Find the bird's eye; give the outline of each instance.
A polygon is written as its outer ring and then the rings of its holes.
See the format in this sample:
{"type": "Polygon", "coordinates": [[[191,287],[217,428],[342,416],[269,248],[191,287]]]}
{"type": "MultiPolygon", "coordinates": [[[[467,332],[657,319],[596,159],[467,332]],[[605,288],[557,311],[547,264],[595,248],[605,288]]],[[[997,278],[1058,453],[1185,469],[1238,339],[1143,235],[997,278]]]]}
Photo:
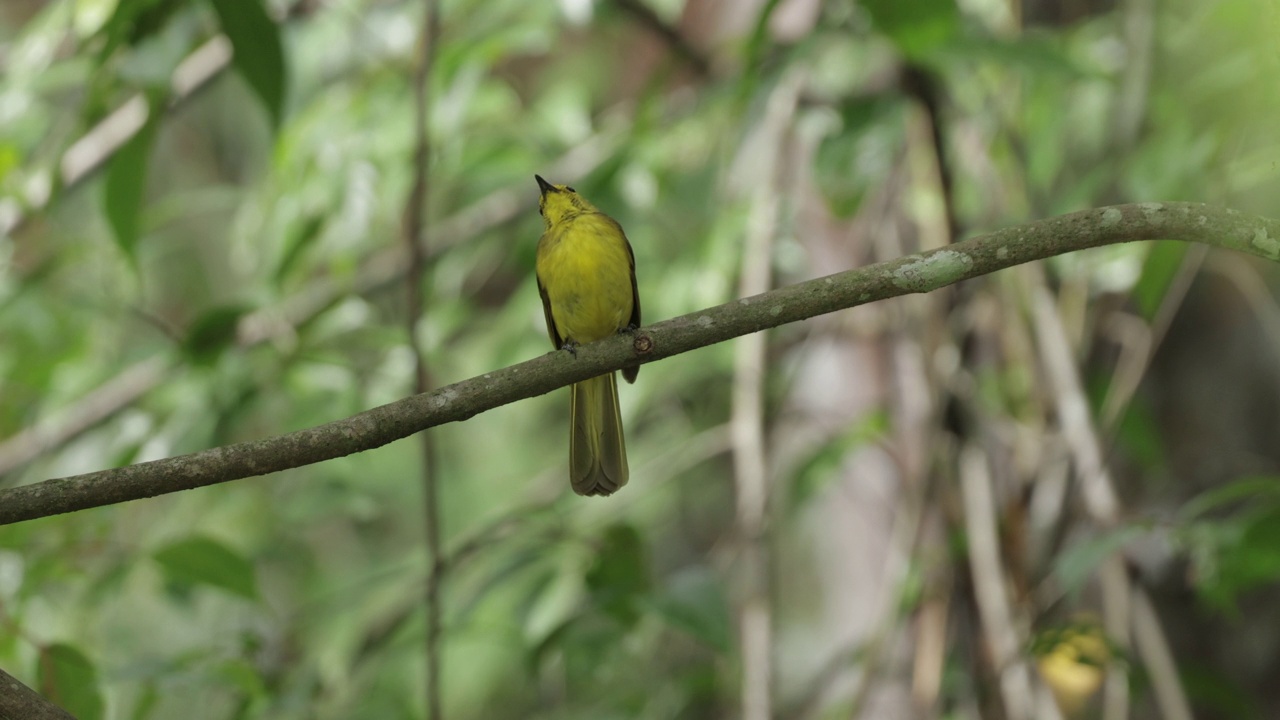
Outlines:
{"type": "Polygon", "coordinates": [[[576,190],[574,188],[567,186],[566,185],[565,189],[570,192],[576,192],[576,190]]]}

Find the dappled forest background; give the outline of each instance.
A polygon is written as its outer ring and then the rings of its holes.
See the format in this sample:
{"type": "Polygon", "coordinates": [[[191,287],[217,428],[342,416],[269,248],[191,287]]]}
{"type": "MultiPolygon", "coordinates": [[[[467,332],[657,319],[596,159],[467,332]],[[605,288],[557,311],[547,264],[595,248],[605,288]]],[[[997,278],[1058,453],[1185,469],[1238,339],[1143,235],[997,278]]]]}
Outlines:
{"type": "MultiPolygon", "coordinates": [[[[1164,241],[1099,249],[809,321],[654,363],[621,390],[632,482],[609,499],[575,497],[567,484],[567,390],[434,429],[430,483],[418,438],[296,471],[0,528],[0,667],[82,718],[425,718],[429,709],[428,652],[440,655],[438,711],[447,718],[1280,718],[1280,268],[1256,259],[1164,241]],[[442,553],[427,553],[423,492],[438,492],[442,553]],[[440,636],[428,640],[426,588],[438,585],[440,636]]],[[[0,486],[11,486],[269,436],[339,418],[411,393],[418,347],[436,387],[549,352],[532,266],[541,224],[533,173],[574,186],[628,230],[646,322],[666,319],[769,288],[942,245],[984,230],[1112,203],[1191,200],[1280,215],[1280,9],[1265,0],[559,0],[443,0],[432,32],[422,0],[4,0],[0,27],[0,486]],[[416,208],[422,212],[423,273],[409,273],[416,208]],[[417,89],[426,88],[425,146],[417,135],[417,89]]]]}

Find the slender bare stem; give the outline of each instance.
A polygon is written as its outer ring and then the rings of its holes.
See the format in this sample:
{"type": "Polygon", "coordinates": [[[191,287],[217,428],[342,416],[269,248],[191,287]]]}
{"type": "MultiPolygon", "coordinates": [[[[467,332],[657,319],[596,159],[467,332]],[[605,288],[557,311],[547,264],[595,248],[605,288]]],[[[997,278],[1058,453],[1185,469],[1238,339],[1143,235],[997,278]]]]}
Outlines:
{"type": "MultiPolygon", "coordinates": [[[[772,715],[772,627],[770,550],[767,532],[769,486],[764,419],[764,381],[766,374],[766,337],[760,333],[741,337],[736,343],[730,424],[736,496],[736,523],[742,550],[743,592],[739,609],[739,635],[742,651],[741,704],[743,720],[768,720],[772,715]]],[[[737,163],[751,165],[750,208],[739,288],[742,295],[757,295],[769,289],[772,278],[772,250],[780,202],[775,186],[779,154],[796,107],[801,78],[793,73],[771,96],[763,119],[743,147],[737,163]]]]}
{"type": "MultiPolygon", "coordinates": [[[[430,106],[430,81],[439,35],[439,0],[425,0],[419,43],[419,55],[414,74],[414,108],[415,150],[413,158],[413,183],[405,203],[403,234],[408,258],[408,268],[405,278],[407,301],[406,323],[408,339],[415,366],[413,389],[415,394],[427,393],[431,386],[429,367],[420,331],[424,310],[424,286],[429,278],[424,272],[429,246],[426,217],[430,186],[429,164],[431,149],[428,127],[430,106]]],[[[428,561],[427,578],[424,601],[426,618],[425,646],[426,656],[425,694],[428,720],[438,720],[443,717],[441,694],[441,613],[440,591],[443,571],[439,503],[438,463],[432,433],[425,429],[419,436],[422,460],[422,483],[424,502],[424,529],[428,561]]]]}

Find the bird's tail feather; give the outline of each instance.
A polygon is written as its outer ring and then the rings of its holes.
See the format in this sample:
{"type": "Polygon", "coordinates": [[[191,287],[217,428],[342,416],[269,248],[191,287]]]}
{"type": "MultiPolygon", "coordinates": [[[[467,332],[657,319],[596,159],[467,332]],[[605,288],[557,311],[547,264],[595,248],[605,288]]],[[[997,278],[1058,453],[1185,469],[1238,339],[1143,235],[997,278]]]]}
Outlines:
{"type": "Polygon", "coordinates": [[[610,495],[627,483],[628,470],[622,424],[620,415],[615,374],[611,373],[574,384],[571,389],[572,402],[570,457],[570,475],[573,490],[580,495],[610,495]]]}

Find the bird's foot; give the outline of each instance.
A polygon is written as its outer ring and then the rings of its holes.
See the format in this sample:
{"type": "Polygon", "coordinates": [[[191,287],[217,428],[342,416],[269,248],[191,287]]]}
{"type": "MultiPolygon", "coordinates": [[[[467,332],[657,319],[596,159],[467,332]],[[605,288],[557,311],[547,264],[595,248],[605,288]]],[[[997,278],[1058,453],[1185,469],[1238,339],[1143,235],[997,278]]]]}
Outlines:
{"type": "Polygon", "coordinates": [[[566,340],[561,344],[561,349],[567,351],[572,356],[576,358],[579,343],[573,340],[566,340]]]}

